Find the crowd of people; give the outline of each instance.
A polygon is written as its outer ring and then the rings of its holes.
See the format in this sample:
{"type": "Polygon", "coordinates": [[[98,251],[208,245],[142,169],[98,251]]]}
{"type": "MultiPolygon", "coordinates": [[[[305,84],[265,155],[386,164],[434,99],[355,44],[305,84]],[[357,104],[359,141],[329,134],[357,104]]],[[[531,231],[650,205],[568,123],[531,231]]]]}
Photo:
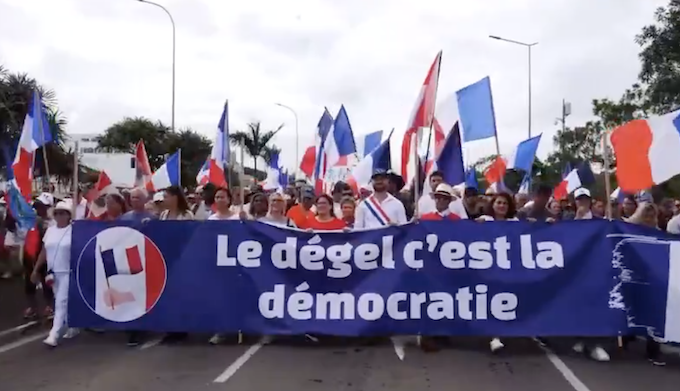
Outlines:
{"type": "MultiPolygon", "coordinates": [[[[428,179],[432,193],[423,195],[416,203],[409,191],[403,191],[404,183],[401,177],[389,171],[377,171],[371,179],[371,190],[362,189],[357,195],[347,183],[340,182],[335,184],[330,195],[318,194],[303,180],[284,189],[265,191],[259,186],[241,189],[236,187],[217,187],[211,184],[199,186],[192,193],[175,186],[153,194],[143,189],[124,190],[103,196],[97,202],[107,210],[99,219],[107,221],[192,220],[254,220],[273,225],[312,231],[375,229],[390,225],[399,225],[420,220],[453,220],[470,219],[478,222],[519,220],[554,223],[562,220],[595,219],[607,218],[607,203],[603,200],[594,199],[587,188],[578,188],[570,199],[552,200],[552,188],[542,185],[537,186],[531,195],[488,192],[480,195],[476,188],[459,189],[443,182],[443,172],[433,172],[428,179]]],[[[4,210],[0,232],[3,236],[0,271],[5,278],[13,272],[12,263],[19,259],[22,266],[19,271],[24,277],[24,292],[26,301],[25,318],[53,317],[53,326],[44,343],[50,346],[57,346],[59,339],[74,337],[79,331],[68,327],[66,316],[72,220],[88,218],[88,204],[79,193],[73,208],[73,199],[58,200],[49,192],[43,192],[32,202],[37,215],[41,246],[37,251],[28,251],[12,216],[4,210]],[[41,288],[46,306],[38,310],[37,288],[41,288]]],[[[612,208],[609,218],[618,219],[680,234],[680,201],[669,199],[654,201],[649,193],[611,201],[612,208]]],[[[585,337],[573,347],[575,351],[582,352],[599,361],[609,361],[607,350],[585,337]]],[[[647,357],[654,365],[664,365],[658,342],[649,336],[647,340],[647,357]]],[[[144,339],[143,333],[130,330],[128,334],[128,344],[135,347],[144,339]]],[[[490,351],[497,352],[505,347],[500,338],[491,338],[490,351]]],[[[171,342],[186,337],[182,332],[165,335],[164,341],[171,342]]],[[[433,338],[423,338],[422,347],[431,348],[436,344],[433,338]]],[[[216,334],[208,342],[219,345],[224,339],[224,335],[216,334]]],[[[635,338],[622,338],[624,347],[635,338]]],[[[545,339],[535,338],[539,343],[546,344],[545,339]]]]}

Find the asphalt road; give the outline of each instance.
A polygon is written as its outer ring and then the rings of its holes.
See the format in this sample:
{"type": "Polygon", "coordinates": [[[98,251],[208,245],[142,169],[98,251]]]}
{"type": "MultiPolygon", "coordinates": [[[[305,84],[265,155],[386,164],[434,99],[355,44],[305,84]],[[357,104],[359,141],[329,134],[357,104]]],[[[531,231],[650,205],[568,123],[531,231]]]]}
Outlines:
{"type": "Polygon", "coordinates": [[[19,314],[9,314],[22,308],[21,296],[5,294],[17,289],[0,280],[0,372],[0,391],[40,391],[185,391],[203,390],[262,391],[329,391],[418,390],[488,391],[503,390],[542,391],[637,391],[647,389],[658,391],[677,391],[680,387],[680,356],[675,352],[667,352],[667,367],[654,367],[643,358],[644,343],[636,343],[627,351],[618,350],[612,340],[607,346],[613,360],[607,363],[598,363],[571,352],[569,340],[551,340],[550,348],[545,350],[529,339],[508,340],[502,354],[492,355],[488,350],[488,340],[480,338],[452,338],[441,342],[439,352],[426,353],[414,346],[407,346],[401,360],[389,338],[368,346],[355,339],[323,338],[318,342],[297,338],[274,338],[271,342],[252,336],[239,345],[235,338],[222,346],[210,346],[207,342],[209,336],[193,335],[187,340],[173,345],[158,344],[158,336],[150,336],[146,343],[134,348],[126,347],[123,333],[84,333],[52,350],[41,343],[49,324],[38,324],[22,329],[15,329],[23,323],[19,314]]]}

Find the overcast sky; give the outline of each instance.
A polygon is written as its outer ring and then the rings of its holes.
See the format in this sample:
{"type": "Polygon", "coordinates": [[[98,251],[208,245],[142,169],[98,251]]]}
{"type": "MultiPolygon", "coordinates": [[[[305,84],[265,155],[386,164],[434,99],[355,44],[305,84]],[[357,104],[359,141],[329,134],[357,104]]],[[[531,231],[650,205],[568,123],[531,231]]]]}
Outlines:
{"type": "MultiPolygon", "coordinates": [[[[176,127],[190,127],[212,139],[225,99],[230,99],[230,129],[242,129],[247,121],[260,120],[266,128],[286,124],[274,141],[283,149],[282,162],[291,169],[295,164],[295,126],[292,114],[274,104],[279,101],[295,109],[299,115],[300,153],[313,142],[315,127],[325,105],[334,115],[344,103],[356,137],[377,130],[395,128],[393,163],[398,163],[397,150],[421,84],[436,53],[443,49],[439,94],[440,100],[488,74],[491,79],[501,152],[506,152],[527,137],[527,48],[487,38],[491,34],[526,42],[540,42],[533,50],[533,133],[544,133],[539,153],[543,157],[550,151],[563,97],[573,105],[568,124],[579,125],[592,117],[590,101],[594,98],[616,98],[635,81],[639,66],[634,38],[643,26],[652,22],[655,9],[669,2],[664,0],[501,0],[470,1],[432,0],[157,0],[174,15],[177,31],[176,127]]],[[[26,72],[57,93],[60,108],[69,120],[69,133],[97,133],[126,116],[143,116],[171,123],[171,24],[161,9],[135,0],[0,0],[0,63],[13,71],[26,72]]],[[[466,146],[467,160],[471,162],[495,151],[493,140],[477,141],[466,146]]]]}

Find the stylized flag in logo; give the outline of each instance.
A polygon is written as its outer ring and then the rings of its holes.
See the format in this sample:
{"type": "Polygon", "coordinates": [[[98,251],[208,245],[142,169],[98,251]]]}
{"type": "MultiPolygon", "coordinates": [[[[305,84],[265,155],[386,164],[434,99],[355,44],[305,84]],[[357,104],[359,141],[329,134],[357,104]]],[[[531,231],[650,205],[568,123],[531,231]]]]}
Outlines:
{"type": "Polygon", "coordinates": [[[134,246],[125,249],[124,251],[115,251],[116,249],[101,251],[101,257],[105,273],[107,279],[115,275],[132,275],[140,273],[144,270],[143,269],[140,252],[138,246],[134,246]]]}

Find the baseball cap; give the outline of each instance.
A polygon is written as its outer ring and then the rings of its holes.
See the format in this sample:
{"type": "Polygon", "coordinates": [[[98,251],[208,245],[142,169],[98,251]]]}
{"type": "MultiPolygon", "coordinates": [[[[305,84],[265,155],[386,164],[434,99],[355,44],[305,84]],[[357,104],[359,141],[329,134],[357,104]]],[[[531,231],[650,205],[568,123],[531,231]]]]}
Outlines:
{"type": "Polygon", "coordinates": [[[301,188],[301,197],[304,198],[314,198],[315,196],[314,189],[310,187],[306,186],[306,187],[301,188]]]}
{"type": "Polygon", "coordinates": [[[574,198],[586,197],[591,198],[591,194],[589,190],[585,188],[579,188],[574,191],[574,198]]]}
{"type": "Polygon", "coordinates": [[[54,196],[51,194],[46,192],[42,192],[37,198],[37,200],[41,202],[43,205],[48,206],[52,206],[54,203],[54,196]]]}

